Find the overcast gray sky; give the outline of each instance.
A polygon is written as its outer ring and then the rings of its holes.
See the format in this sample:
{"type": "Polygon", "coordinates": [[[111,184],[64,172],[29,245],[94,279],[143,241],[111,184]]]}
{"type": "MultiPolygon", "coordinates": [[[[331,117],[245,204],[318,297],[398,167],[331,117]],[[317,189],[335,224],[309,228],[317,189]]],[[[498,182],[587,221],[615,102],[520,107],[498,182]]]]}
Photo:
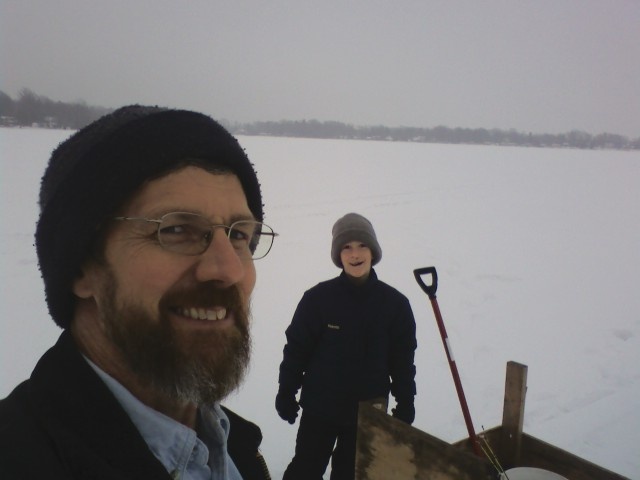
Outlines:
{"type": "Polygon", "coordinates": [[[0,0],[0,89],[15,99],[23,86],[57,101],[85,100],[88,104],[112,107],[136,103],[192,108],[229,121],[300,119],[334,120],[358,125],[479,127],[557,133],[578,129],[596,134],[604,131],[640,137],[640,0],[388,0],[320,0],[226,0],[0,0]]]}

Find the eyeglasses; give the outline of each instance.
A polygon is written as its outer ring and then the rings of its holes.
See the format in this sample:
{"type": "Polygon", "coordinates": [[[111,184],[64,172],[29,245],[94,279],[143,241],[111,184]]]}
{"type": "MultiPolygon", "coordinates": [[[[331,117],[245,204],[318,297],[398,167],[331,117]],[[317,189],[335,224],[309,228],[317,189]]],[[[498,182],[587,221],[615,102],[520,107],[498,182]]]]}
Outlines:
{"type": "Polygon", "coordinates": [[[274,237],[278,235],[272,228],[265,224],[254,220],[239,220],[228,226],[223,224],[213,224],[206,218],[198,214],[183,212],[170,212],[157,219],[153,219],[141,217],[115,217],[114,220],[125,221],[142,221],[157,224],[157,240],[164,249],[173,252],[186,255],[200,255],[207,250],[211,242],[216,228],[222,228],[233,247],[241,258],[261,259],[268,254],[273,244],[274,237]]]}

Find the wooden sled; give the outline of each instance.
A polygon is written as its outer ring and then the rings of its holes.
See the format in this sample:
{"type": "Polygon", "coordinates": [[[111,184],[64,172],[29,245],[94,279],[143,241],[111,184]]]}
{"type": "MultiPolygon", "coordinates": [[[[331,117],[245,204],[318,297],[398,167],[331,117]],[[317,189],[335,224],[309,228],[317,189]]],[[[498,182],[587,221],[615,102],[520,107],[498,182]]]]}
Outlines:
{"type": "MultiPolygon", "coordinates": [[[[386,413],[386,400],[360,403],[358,424],[355,480],[494,480],[499,478],[498,471],[489,459],[474,455],[470,438],[451,444],[397,420],[386,413]]],[[[502,425],[483,432],[478,437],[482,445],[488,445],[504,471],[516,467],[533,467],[553,472],[570,480],[630,480],[624,477],[529,435],[523,432],[524,409],[526,390],[527,366],[509,361],[507,367],[502,425]]]]}

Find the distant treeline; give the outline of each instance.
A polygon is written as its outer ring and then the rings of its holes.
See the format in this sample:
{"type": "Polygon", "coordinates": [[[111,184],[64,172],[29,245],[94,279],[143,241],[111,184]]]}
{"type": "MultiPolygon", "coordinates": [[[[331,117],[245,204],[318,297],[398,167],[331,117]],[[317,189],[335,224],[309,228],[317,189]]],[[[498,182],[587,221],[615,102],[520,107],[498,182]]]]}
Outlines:
{"type": "Polygon", "coordinates": [[[83,101],[68,103],[50,100],[49,98],[36,94],[28,89],[22,89],[19,93],[18,98],[14,100],[4,92],[0,91],[0,126],[34,127],[66,129],[79,129],[104,115],[113,109],[90,106],[83,101]]]}
{"type": "Polygon", "coordinates": [[[508,145],[543,147],[564,147],[586,149],[640,149],[640,137],[634,140],[618,134],[603,133],[595,135],[579,131],[559,134],[536,134],[519,132],[515,130],[455,128],[440,126],[432,128],[369,126],[355,126],[333,121],[323,122],[315,120],[259,122],[226,125],[234,134],[333,139],[377,140],[434,143],[463,144],[508,145]]]}
{"type": "MultiPolygon", "coordinates": [[[[518,146],[579,148],[584,149],[640,149],[640,137],[633,139],[617,134],[605,133],[594,135],[579,130],[560,134],[536,134],[519,132],[515,130],[456,128],[437,126],[433,128],[370,126],[356,126],[334,121],[303,120],[299,121],[276,121],[241,123],[222,122],[234,135],[251,135],[329,139],[349,139],[459,144],[511,145],[518,146]]],[[[36,94],[28,89],[22,89],[16,101],[0,90],[0,126],[33,126],[45,128],[79,129],[113,110],[108,108],[89,106],[83,101],[72,103],[59,102],[36,94]]]]}

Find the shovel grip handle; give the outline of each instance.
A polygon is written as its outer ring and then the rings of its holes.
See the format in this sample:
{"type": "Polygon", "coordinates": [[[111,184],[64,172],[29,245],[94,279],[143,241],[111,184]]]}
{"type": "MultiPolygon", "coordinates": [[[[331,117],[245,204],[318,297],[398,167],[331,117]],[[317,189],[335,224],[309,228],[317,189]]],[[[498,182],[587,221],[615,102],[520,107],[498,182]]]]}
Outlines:
{"type": "Polygon", "coordinates": [[[429,297],[431,299],[436,297],[436,294],[438,281],[436,268],[432,266],[433,267],[427,267],[419,268],[414,270],[414,275],[417,282],[421,288],[429,297]],[[424,281],[423,276],[428,275],[431,277],[431,281],[429,284],[424,281]]]}

